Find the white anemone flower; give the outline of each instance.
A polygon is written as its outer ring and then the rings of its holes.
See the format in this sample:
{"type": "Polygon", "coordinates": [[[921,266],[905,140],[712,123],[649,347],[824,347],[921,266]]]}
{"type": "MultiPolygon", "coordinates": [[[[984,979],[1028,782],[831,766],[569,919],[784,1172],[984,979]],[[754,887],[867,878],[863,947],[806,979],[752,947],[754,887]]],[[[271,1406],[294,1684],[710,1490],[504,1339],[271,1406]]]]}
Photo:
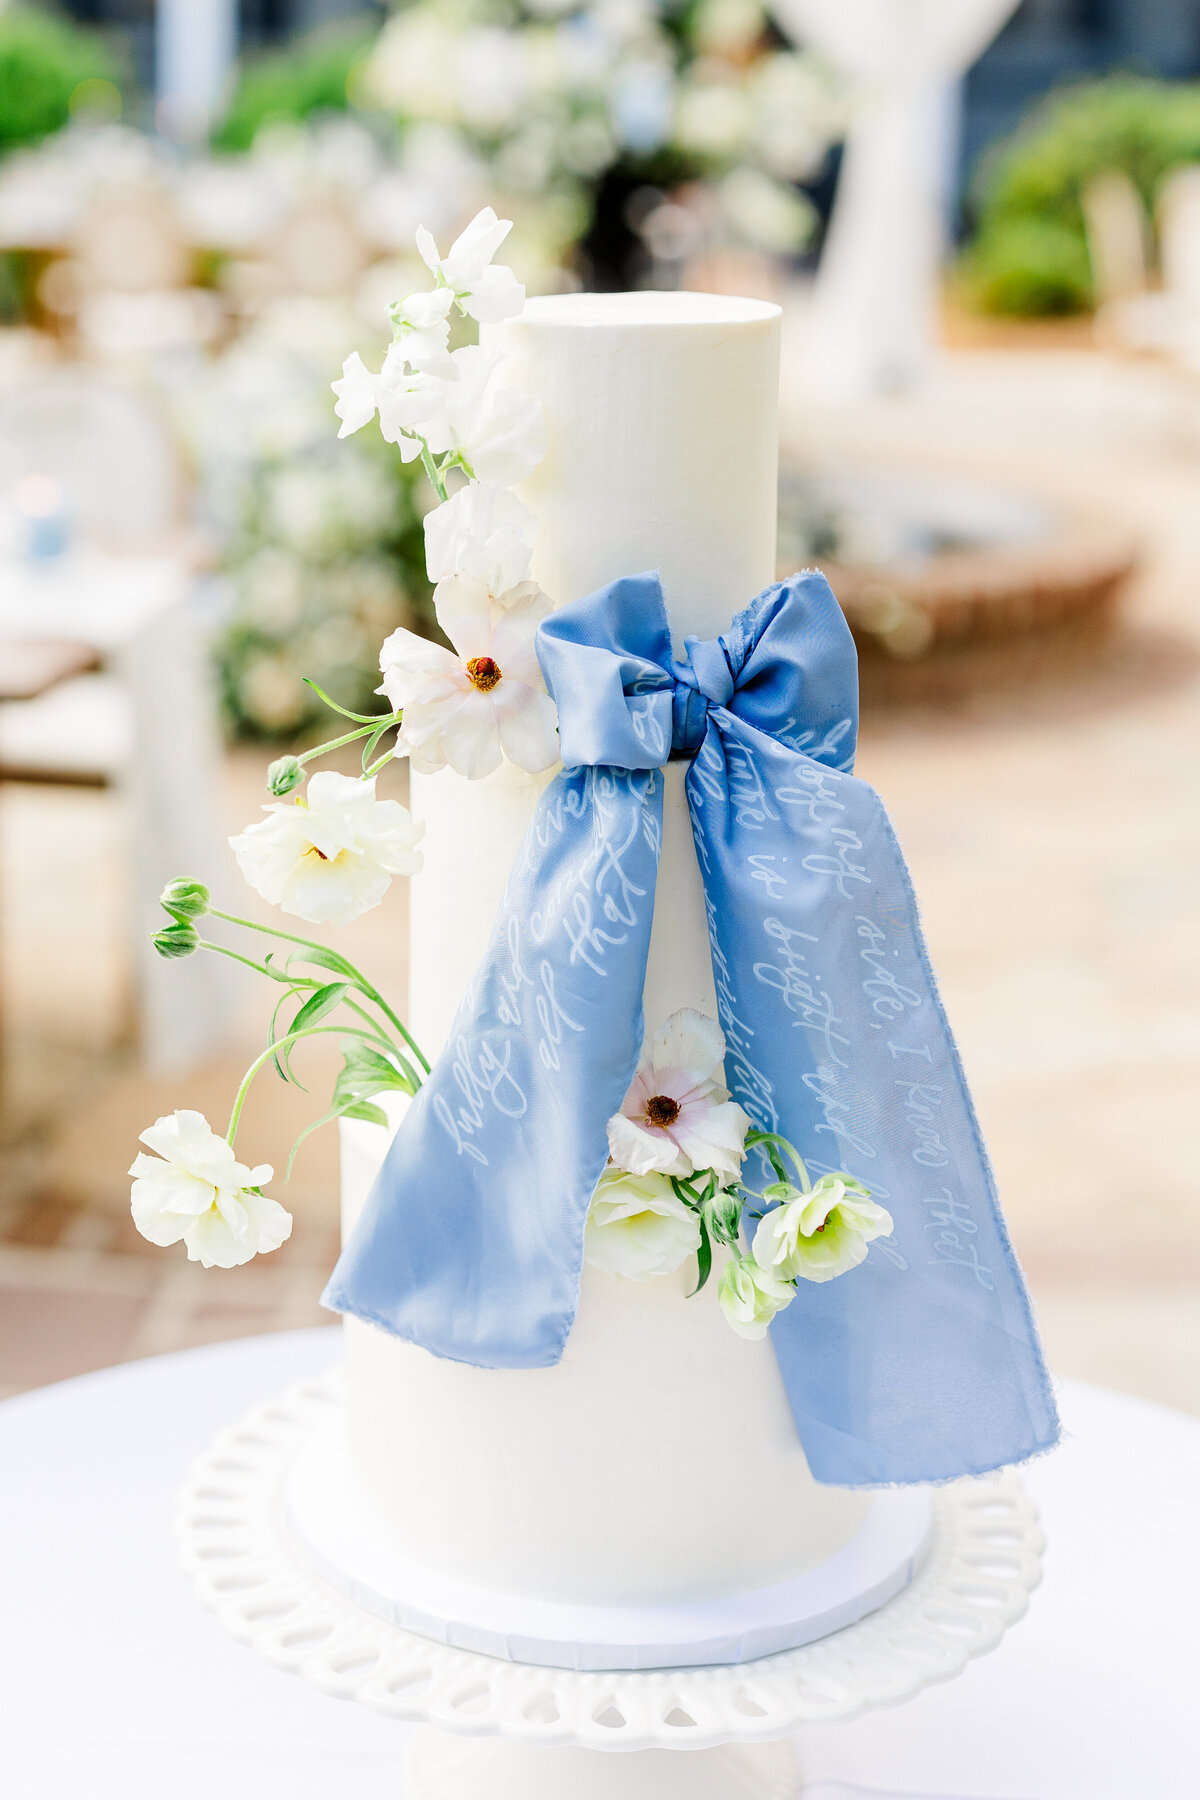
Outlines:
{"type": "Polygon", "coordinates": [[[413,369],[442,378],[454,379],[455,369],[448,347],[450,327],[448,315],[455,298],[452,291],[445,287],[411,294],[391,307],[391,315],[396,334],[394,347],[413,369]]]}
{"type": "Polygon", "coordinates": [[[421,867],[421,854],[415,849],[424,829],[399,802],[375,798],[375,782],[324,770],[311,778],[305,796],[264,806],[267,817],[229,840],[246,881],[264,898],[288,913],[314,923],[347,924],[380,902],[395,875],[413,876],[421,867]]]}
{"type": "Polygon", "coordinates": [[[551,604],[532,582],[502,606],[492,601],[482,580],[459,574],[441,582],[434,595],[439,622],[454,647],[453,652],[401,628],[386,641],[381,651],[382,691],[404,715],[397,745],[423,773],[449,766],[468,779],[478,779],[498,768],[503,757],[531,773],[549,768],[558,760],[557,713],[546,689],[535,651],[536,630],[551,604]]]}
{"type": "Polygon", "coordinates": [[[889,1235],[894,1228],[890,1213],[871,1200],[868,1188],[845,1173],[823,1174],[808,1194],[786,1185],[766,1189],[764,1197],[782,1202],[763,1217],[755,1232],[752,1254],[759,1265],[784,1278],[826,1282],[859,1265],[866,1257],[868,1244],[876,1237],[889,1235]]]}
{"type": "Polygon", "coordinates": [[[499,219],[491,207],[486,207],[473,219],[455,241],[445,257],[441,257],[432,234],[422,226],[416,232],[416,245],[421,258],[467,314],[482,323],[493,323],[519,314],[524,303],[524,289],[507,266],[493,266],[494,256],[512,228],[512,222],[499,219]]]}
{"type": "Polygon", "coordinates": [[[700,1247],[700,1231],[697,1215],[677,1197],[668,1177],[655,1174],[636,1176],[610,1168],[602,1175],[591,1204],[585,1235],[585,1257],[589,1264],[609,1274],[643,1282],[676,1270],[700,1247]]]}
{"type": "MultiPolygon", "coordinates": [[[[421,446],[416,431],[443,408],[448,379],[419,370],[408,369],[403,344],[392,344],[377,375],[367,369],[357,351],[344,361],[342,378],[330,384],[338,398],[333,409],[341,421],[339,439],[360,430],[378,413],[381,432],[386,441],[397,444],[403,461],[412,461],[420,454],[421,446]]],[[[458,372],[451,366],[449,373],[452,378],[458,372]]]]}
{"type": "Polygon", "coordinates": [[[423,433],[434,455],[454,454],[460,457],[469,474],[481,481],[501,487],[512,486],[529,474],[545,454],[546,440],[541,407],[536,399],[518,388],[497,386],[493,378],[503,358],[501,352],[472,344],[450,354],[457,378],[443,384],[437,408],[421,422],[423,433]]]}
{"type": "Polygon", "coordinates": [[[529,509],[508,489],[476,481],[468,482],[445,502],[425,515],[424,524],[428,576],[436,584],[457,573],[472,576],[485,583],[492,598],[504,603],[503,597],[528,580],[532,558],[532,538],[536,521],[529,509]]]}
{"type": "Polygon", "coordinates": [[[751,1340],[763,1339],[775,1314],[789,1304],[795,1293],[794,1283],[781,1277],[778,1272],[762,1269],[752,1257],[742,1256],[730,1260],[722,1272],[718,1286],[718,1298],[727,1322],[738,1335],[751,1340]]]}
{"type": "Polygon", "coordinates": [[[138,1231],[152,1243],[165,1247],[184,1240],[189,1259],[210,1267],[230,1268],[248,1262],[254,1255],[275,1250],[291,1235],[292,1216],[279,1203],[259,1191],[274,1173],[270,1164],[250,1168],[237,1161],[232,1145],[214,1132],[200,1112],[180,1110],[160,1118],[139,1137],[156,1156],[138,1155],[132,1165],[131,1211],[138,1231]]]}
{"type": "Polygon", "coordinates": [[[698,1170],[712,1170],[725,1180],[737,1177],[745,1154],[744,1141],[752,1121],[741,1105],[731,1100],[722,1080],[725,1042],[719,1023],[688,1007],[673,1014],[643,1049],[642,1060],[620,1111],[608,1123],[609,1150],[614,1163],[638,1175],[655,1171],[684,1177],[698,1170]]]}

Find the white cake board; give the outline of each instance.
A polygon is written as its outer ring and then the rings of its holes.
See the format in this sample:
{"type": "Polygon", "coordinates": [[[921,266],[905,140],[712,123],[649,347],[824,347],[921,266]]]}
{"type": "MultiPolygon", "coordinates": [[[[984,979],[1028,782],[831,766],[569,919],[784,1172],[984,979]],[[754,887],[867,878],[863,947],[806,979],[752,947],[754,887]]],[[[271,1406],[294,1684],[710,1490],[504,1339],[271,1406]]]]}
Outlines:
{"type": "Polygon", "coordinates": [[[335,1584],[288,1520],[288,1477],[311,1434],[339,1412],[336,1382],[326,1378],[299,1384],[222,1434],[197,1462],[181,1495],[177,1527],[184,1569],[230,1631],[280,1667],[301,1674],[331,1695],[358,1701],[390,1717],[437,1728],[414,1738],[408,1773],[409,1800],[694,1800],[782,1800],[795,1793],[798,1775],[788,1747],[776,1742],[810,1723],[847,1718],[868,1707],[904,1701],[930,1682],[948,1679],[996,1643],[1024,1610],[1041,1574],[1042,1539],[1035,1510],[1013,1473],[935,1490],[927,1547],[909,1584],[876,1610],[816,1641],[742,1664],[615,1671],[571,1670],[503,1659],[421,1635],[355,1599],[344,1574],[335,1584]]]}

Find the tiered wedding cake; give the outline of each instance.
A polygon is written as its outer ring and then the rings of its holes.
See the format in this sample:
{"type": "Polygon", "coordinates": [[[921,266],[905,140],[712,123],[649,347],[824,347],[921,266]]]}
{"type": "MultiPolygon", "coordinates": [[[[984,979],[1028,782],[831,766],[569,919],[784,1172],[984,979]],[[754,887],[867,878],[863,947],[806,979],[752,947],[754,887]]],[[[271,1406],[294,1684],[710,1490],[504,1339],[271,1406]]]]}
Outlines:
{"type": "MultiPolygon", "coordinates": [[[[630,1283],[585,1267],[579,1315],[558,1367],[495,1371],[441,1359],[348,1317],[346,1410],[351,1478],[371,1526],[407,1563],[499,1593],[590,1604],[686,1602],[775,1585],[823,1563],[861,1531],[872,1497],[816,1484],[808,1470],[770,1341],[735,1337],[709,1294],[685,1304],[696,1270],[692,1260],[678,1273],[630,1283]]],[[[535,567],[556,601],[573,602],[620,575],[657,565],[680,649],[684,633],[713,637],[775,574],[779,309],[768,304],[705,295],[646,293],[532,300],[521,317],[484,333],[509,353],[506,376],[542,399],[548,432],[548,456],[521,492],[539,519],[535,567]]],[[[412,889],[410,1024],[431,1054],[441,1050],[463,990],[485,948],[506,880],[545,780],[507,766],[473,783],[448,772],[413,779],[413,811],[426,822],[425,873],[412,889]]],[[[701,888],[679,760],[666,767],[664,838],[644,999],[648,1033],[681,1006],[718,1013],[701,888]]],[[[388,1137],[378,1125],[343,1123],[343,1230],[353,1223],[382,1161],[388,1137]]]]}

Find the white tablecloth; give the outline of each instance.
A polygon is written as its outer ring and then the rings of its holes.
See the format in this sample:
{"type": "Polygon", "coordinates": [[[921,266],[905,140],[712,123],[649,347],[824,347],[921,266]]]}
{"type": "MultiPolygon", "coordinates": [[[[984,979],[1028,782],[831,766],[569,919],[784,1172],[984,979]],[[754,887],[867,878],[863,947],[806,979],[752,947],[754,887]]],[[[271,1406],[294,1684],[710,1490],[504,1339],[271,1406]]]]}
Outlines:
{"type": "MultiPolygon", "coordinates": [[[[170,1533],[172,1498],[192,1456],[247,1408],[333,1361],[340,1350],[336,1328],[266,1337],[163,1357],[81,1378],[0,1405],[0,1791],[18,1800],[267,1800],[396,1800],[404,1729],[361,1708],[332,1700],[239,1647],[197,1603],[175,1563],[170,1533]]],[[[1195,1622],[1200,1594],[1200,1422],[1136,1400],[1069,1382],[1062,1395],[1069,1442],[1028,1472],[1050,1539],[1044,1587],[998,1651],[904,1706],[809,1731],[801,1743],[810,1800],[1195,1800],[1200,1791],[1200,1656],[1195,1622]]]]}
{"type": "MultiPolygon", "coordinates": [[[[165,921],[157,896],[173,875],[194,875],[226,887],[234,865],[220,829],[217,791],[220,745],[207,651],[189,600],[190,577],[183,565],[169,558],[135,558],[79,552],[42,565],[7,564],[0,568],[0,638],[64,638],[92,645],[127,697],[128,743],[116,746],[114,779],[129,801],[130,918],[140,1046],[145,1062],[157,1072],[181,1071],[211,1054],[227,1039],[235,979],[225,959],[204,955],[166,965],[149,942],[165,921]]],[[[9,706],[55,709],[47,723],[57,741],[71,736],[67,688],[42,700],[9,706]]]]}

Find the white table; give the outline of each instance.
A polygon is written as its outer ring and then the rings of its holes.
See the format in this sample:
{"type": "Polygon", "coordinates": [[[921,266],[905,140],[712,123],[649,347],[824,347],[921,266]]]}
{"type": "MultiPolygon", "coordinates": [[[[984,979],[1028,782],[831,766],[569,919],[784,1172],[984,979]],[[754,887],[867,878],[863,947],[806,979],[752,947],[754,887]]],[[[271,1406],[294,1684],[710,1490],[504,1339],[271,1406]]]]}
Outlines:
{"type": "MultiPolygon", "coordinates": [[[[16,1398],[0,1405],[0,1790],[24,1800],[250,1800],[398,1800],[403,1729],[360,1708],[341,1704],[261,1662],[200,1610],[176,1567],[169,1528],[173,1494],[193,1454],[250,1406],[335,1360],[340,1346],[335,1328],[270,1336],[148,1360],[16,1398]]],[[[1028,1472],[1050,1539],[1045,1585],[998,1651],[903,1707],[812,1730],[802,1740],[809,1800],[1193,1800],[1200,1791],[1200,1659],[1195,1622],[1200,1596],[1200,1422],[1136,1400],[1070,1382],[1062,1389],[1069,1443],[1028,1472]]]]}
{"type": "Polygon", "coordinates": [[[140,1046],[145,1063],[156,1072],[181,1072],[215,1051],[227,1040],[234,982],[231,965],[208,955],[165,965],[149,941],[165,921],[157,896],[173,875],[195,875],[229,888],[234,865],[219,827],[217,790],[220,745],[207,649],[189,600],[191,577],[185,566],[169,558],[119,557],[81,551],[38,566],[11,562],[0,567],[0,638],[63,638],[92,646],[121,688],[116,697],[89,693],[90,676],[35,701],[11,703],[0,731],[35,729],[45,757],[70,759],[75,738],[86,762],[89,750],[126,799],[129,813],[130,920],[140,1046]],[[115,716],[107,705],[89,720],[88,708],[113,697],[123,703],[115,716]]]}

